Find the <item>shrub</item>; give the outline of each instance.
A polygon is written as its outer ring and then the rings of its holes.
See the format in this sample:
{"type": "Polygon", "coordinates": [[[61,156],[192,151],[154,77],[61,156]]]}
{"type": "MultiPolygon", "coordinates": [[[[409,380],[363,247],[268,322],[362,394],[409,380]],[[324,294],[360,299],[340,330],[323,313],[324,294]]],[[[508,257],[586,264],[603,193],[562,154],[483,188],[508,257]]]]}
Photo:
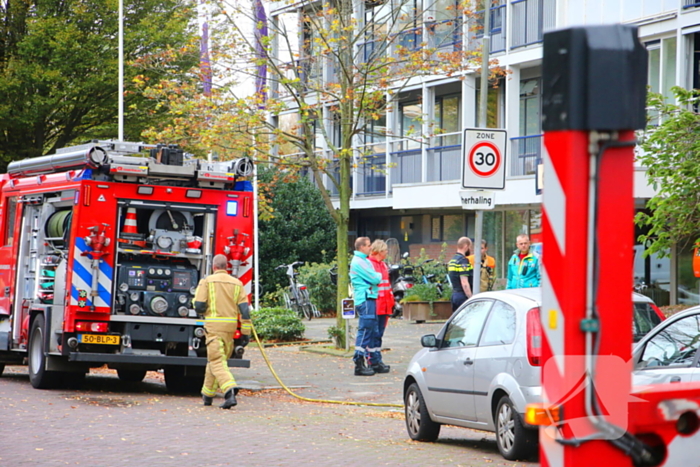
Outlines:
{"type": "Polygon", "coordinates": [[[329,271],[336,263],[335,261],[330,263],[307,263],[299,268],[299,272],[298,281],[306,285],[309,291],[311,301],[318,309],[322,314],[335,314],[336,308],[336,294],[337,286],[331,282],[329,271]]]}
{"type": "Polygon", "coordinates": [[[305,327],[300,317],[292,311],[284,308],[276,307],[274,308],[262,308],[258,310],[253,310],[252,315],[252,320],[257,333],[261,340],[286,342],[295,341],[302,339],[305,327]]]}

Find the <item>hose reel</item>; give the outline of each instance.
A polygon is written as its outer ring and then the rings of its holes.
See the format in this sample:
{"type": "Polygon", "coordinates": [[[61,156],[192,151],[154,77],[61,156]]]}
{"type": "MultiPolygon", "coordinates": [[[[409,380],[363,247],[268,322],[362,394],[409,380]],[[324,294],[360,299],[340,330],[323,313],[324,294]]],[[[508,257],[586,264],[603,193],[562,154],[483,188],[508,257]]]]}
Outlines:
{"type": "Polygon", "coordinates": [[[60,238],[66,239],[70,228],[72,216],[72,210],[61,210],[55,212],[51,215],[46,223],[45,230],[46,237],[55,239],[60,238]]]}

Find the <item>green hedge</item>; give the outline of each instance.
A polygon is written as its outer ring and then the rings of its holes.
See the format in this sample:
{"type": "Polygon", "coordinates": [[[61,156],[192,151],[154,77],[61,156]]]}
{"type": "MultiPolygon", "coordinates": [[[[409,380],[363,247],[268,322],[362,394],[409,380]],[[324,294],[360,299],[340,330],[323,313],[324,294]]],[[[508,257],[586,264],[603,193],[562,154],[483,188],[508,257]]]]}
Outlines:
{"type": "Polygon", "coordinates": [[[305,327],[302,321],[298,315],[292,311],[284,308],[276,307],[274,308],[262,308],[258,310],[253,310],[252,315],[252,320],[259,338],[264,341],[275,341],[288,342],[301,340],[305,331],[305,327]]]}
{"type": "Polygon", "coordinates": [[[306,285],[309,292],[311,301],[318,309],[323,314],[327,314],[334,315],[336,310],[336,296],[337,286],[332,284],[329,272],[329,269],[336,265],[335,261],[331,263],[307,263],[299,268],[299,272],[298,281],[306,285]]]}

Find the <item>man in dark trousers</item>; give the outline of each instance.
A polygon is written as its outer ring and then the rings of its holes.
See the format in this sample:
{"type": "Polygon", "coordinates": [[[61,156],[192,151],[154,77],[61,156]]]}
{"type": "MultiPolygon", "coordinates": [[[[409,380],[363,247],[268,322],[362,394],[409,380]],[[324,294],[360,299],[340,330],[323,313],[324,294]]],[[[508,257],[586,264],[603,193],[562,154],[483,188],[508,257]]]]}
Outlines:
{"type": "Polygon", "coordinates": [[[350,277],[353,288],[353,297],[356,311],[359,317],[354,356],[355,367],[354,374],[358,376],[370,376],[375,374],[375,370],[371,367],[370,352],[378,334],[378,323],[376,311],[376,302],[382,277],[381,273],[375,271],[368,258],[371,247],[370,239],[366,237],[359,237],[355,243],[355,249],[350,268],[350,277]]]}
{"type": "Polygon", "coordinates": [[[472,296],[472,291],[470,285],[470,275],[473,274],[473,268],[466,256],[470,253],[471,247],[471,240],[467,237],[462,237],[458,240],[457,247],[457,251],[448,264],[448,276],[453,289],[451,300],[453,312],[457,310],[462,303],[472,296]]]}
{"type": "Polygon", "coordinates": [[[202,392],[204,406],[211,406],[218,386],[226,398],[219,408],[229,409],[237,404],[235,393],[236,382],[228,367],[227,362],[233,352],[233,335],[237,328],[238,320],[241,319],[241,334],[248,336],[251,332],[251,321],[247,294],[241,281],[229,275],[226,269],[228,260],[225,255],[219,254],[214,257],[212,266],[213,274],[201,280],[195,293],[194,304],[196,312],[200,315],[204,315],[204,327],[206,335],[207,356],[208,360],[202,392]]]}

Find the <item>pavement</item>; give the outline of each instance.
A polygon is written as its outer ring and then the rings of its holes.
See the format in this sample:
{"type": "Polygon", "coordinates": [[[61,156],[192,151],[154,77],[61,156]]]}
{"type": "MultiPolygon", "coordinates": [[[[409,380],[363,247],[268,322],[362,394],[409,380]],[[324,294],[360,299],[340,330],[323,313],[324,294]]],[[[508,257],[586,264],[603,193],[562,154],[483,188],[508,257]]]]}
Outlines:
{"type": "MultiPolygon", "coordinates": [[[[347,353],[334,349],[328,338],[327,329],[336,324],[335,318],[322,318],[304,322],[306,329],[303,337],[313,342],[326,341],[318,344],[283,345],[265,348],[273,368],[284,384],[303,397],[348,401],[352,400],[379,403],[401,404],[403,380],[408,364],[413,356],[420,348],[420,337],[425,334],[436,333],[441,329],[443,322],[430,322],[419,324],[404,320],[390,319],[383,341],[383,361],[392,367],[390,373],[364,377],[354,376],[354,364],[351,358],[354,347],[354,341],[347,353]]],[[[280,388],[279,384],[269,370],[257,348],[251,346],[243,357],[251,360],[251,369],[235,369],[234,374],[241,388],[253,390],[280,388]]],[[[351,325],[357,325],[357,320],[351,320],[351,325]]]]}
{"type": "MultiPolygon", "coordinates": [[[[250,345],[245,354],[252,367],[231,369],[241,387],[238,406],[228,411],[217,409],[221,399],[217,398],[213,407],[203,407],[199,397],[167,394],[161,373],[149,372],[143,383],[126,383],[119,380],[113,370],[93,369],[80,389],[35,390],[30,386],[25,366],[8,366],[0,379],[0,465],[28,466],[93,465],[106,466],[141,465],[178,466],[190,464],[205,466],[258,466],[339,465],[365,467],[378,465],[393,466],[532,466],[532,462],[509,462],[500,457],[493,433],[443,426],[436,443],[413,442],[406,434],[402,408],[355,406],[304,402],[283,392],[264,361],[260,349],[250,345]]],[[[443,323],[416,323],[391,319],[384,340],[384,361],[391,366],[391,373],[356,378],[351,356],[336,355],[323,344],[299,344],[265,348],[276,374],[299,396],[324,400],[402,404],[402,379],[411,357],[420,347],[421,335],[438,332],[443,323]]],[[[327,340],[327,328],[335,324],[335,319],[315,319],[306,323],[305,338],[311,341],[327,340]]]]}

